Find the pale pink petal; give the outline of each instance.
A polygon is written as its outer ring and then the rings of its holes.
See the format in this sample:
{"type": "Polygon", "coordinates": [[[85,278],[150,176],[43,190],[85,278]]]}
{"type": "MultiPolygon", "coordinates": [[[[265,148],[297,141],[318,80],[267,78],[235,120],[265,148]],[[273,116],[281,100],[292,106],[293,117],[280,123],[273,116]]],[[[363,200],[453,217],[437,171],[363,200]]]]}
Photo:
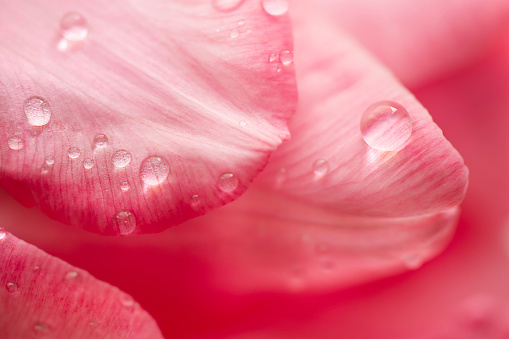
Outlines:
{"type": "Polygon", "coordinates": [[[7,338],[138,338],[154,339],[163,337],[155,322],[131,297],[112,286],[96,279],[87,272],[72,266],[59,259],[49,255],[0,228],[0,320],[0,337],[7,338]]]}
{"type": "Polygon", "coordinates": [[[159,231],[232,201],[246,190],[251,181],[265,165],[269,155],[288,135],[286,121],[294,111],[296,100],[293,66],[269,61],[270,55],[292,50],[292,39],[288,15],[272,16],[262,9],[258,1],[86,1],[53,0],[45,2],[27,1],[4,3],[0,15],[1,70],[0,105],[0,178],[2,187],[26,205],[36,204],[51,217],[95,232],[124,235],[159,231]]]}

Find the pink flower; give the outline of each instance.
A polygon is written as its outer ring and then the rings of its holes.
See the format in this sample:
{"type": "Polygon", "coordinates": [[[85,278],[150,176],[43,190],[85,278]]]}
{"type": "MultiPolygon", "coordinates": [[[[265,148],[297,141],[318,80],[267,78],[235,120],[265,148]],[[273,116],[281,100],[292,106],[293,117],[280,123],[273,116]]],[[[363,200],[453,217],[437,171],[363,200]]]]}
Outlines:
{"type": "Polygon", "coordinates": [[[0,99],[0,183],[4,189],[0,211],[0,285],[0,335],[7,338],[42,336],[57,338],[227,338],[355,338],[464,337],[475,335],[497,338],[507,335],[509,314],[505,297],[501,232],[488,229],[485,224],[503,225],[504,209],[503,110],[509,103],[502,93],[509,88],[507,47],[478,63],[493,36],[504,28],[509,8],[505,2],[432,5],[393,0],[383,5],[366,0],[357,6],[343,2],[295,2],[289,13],[286,0],[225,0],[97,2],[26,1],[4,4],[0,17],[0,65],[2,72],[0,99]],[[402,79],[427,106],[461,150],[473,171],[471,187],[461,215],[458,207],[465,195],[469,173],[462,159],[417,99],[396,78],[402,79]],[[453,243],[440,258],[414,272],[387,278],[417,268],[443,251],[452,239],[453,243]],[[480,93],[490,100],[481,104],[495,118],[490,120],[479,109],[480,93]],[[480,79],[488,83],[483,89],[472,86],[480,79]],[[364,48],[384,60],[394,74],[364,48]],[[453,239],[458,217],[461,227],[453,239]]]}

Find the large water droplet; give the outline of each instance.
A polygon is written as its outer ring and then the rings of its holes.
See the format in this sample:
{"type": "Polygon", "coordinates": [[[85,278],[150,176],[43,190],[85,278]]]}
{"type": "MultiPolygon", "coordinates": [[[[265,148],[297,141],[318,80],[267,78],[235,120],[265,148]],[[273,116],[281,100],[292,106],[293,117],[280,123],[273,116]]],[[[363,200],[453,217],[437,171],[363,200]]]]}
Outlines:
{"type": "Polygon", "coordinates": [[[262,7],[265,11],[268,14],[272,16],[280,16],[284,15],[288,12],[289,8],[289,1],[287,0],[261,0],[262,7]]]}
{"type": "Polygon", "coordinates": [[[223,12],[227,12],[232,11],[239,7],[244,1],[245,0],[212,0],[212,6],[217,10],[223,12]]]}
{"type": "Polygon", "coordinates": [[[48,155],[45,159],[45,163],[50,166],[54,164],[55,163],[55,159],[52,155],[48,155]]]}
{"type": "Polygon", "coordinates": [[[225,173],[220,176],[218,180],[218,186],[220,190],[227,193],[233,191],[237,188],[238,184],[238,180],[236,176],[234,174],[230,173],[225,173]]]}
{"type": "Polygon", "coordinates": [[[125,211],[120,211],[116,214],[115,219],[116,224],[120,235],[128,235],[132,233],[136,228],[136,219],[132,212],[123,210],[125,211]]]}
{"type": "Polygon", "coordinates": [[[33,327],[34,335],[39,336],[45,336],[49,334],[50,333],[50,329],[49,326],[44,323],[40,322],[36,322],[33,327]]]}
{"type": "Polygon", "coordinates": [[[8,282],[6,285],[6,289],[9,293],[13,294],[13,293],[17,292],[18,288],[17,284],[14,282],[8,282]]]}
{"type": "Polygon", "coordinates": [[[0,241],[1,241],[6,237],[6,233],[4,228],[0,227],[0,241]]]}
{"type": "Polygon", "coordinates": [[[70,147],[68,151],[68,155],[71,159],[75,159],[79,157],[81,154],[81,152],[79,148],[75,147],[70,147]]]}
{"type": "Polygon", "coordinates": [[[88,26],[86,21],[83,16],[77,13],[72,12],[64,15],[61,20],[60,27],[62,32],[62,36],[66,39],[72,41],[81,41],[85,39],[88,34],[88,26]]]}
{"type": "Polygon", "coordinates": [[[396,102],[388,101],[381,101],[373,104],[368,107],[362,116],[360,126],[362,136],[366,143],[373,148],[382,151],[396,151],[401,149],[408,144],[412,133],[412,124],[410,116],[404,107],[396,102]]]}
{"type": "Polygon", "coordinates": [[[328,173],[329,169],[329,163],[325,160],[321,159],[314,161],[313,168],[314,176],[315,180],[318,180],[324,177],[328,173]]]}
{"type": "Polygon", "coordinates": [[[95,163],[96,162],[92,159],[88,158],[83,161],[83,167],[87,170],[92,169],[94,167],[95,163]]]}
{"type": "Polygon", "coordinates": [[[292,64],[293,62],[293,54],[291,51],[285,50],[280,53],[280,61],[283,66],[288,66],[292,64]]]}
{"type": "Polygon", "coordinates": [[[104,134],[98,134],[94,137],[93,144],[95,149],[102,149],[107,147],[108,145],[108,137],[104,134]]]}
{"type": "Polygon", "coordinates": [[[167,161],[163,158],[158,156],[150,156],[143,161],[140,168],[140,172],[141,178],[145,184],[150,185],[156,185],[162,183],[167,177],[169,173],[169,165],[167,161]]]}
{"type": "Polygon", "coordinates": [[[20,150],[24,148],[24,141],[20,137],[14,136],[15,137],[11,137],[8,141],[8,145],[10,149],[15,150],[20,150]]]}
{"type": "Polygon", "coordinates": [[[118,150],[113,156],[112,161],[115,167],[120,168],[126,167],[131,161],[132,157],[131,153],[126,150],[121,149],[123,150],[118,150]]]}
{"type": "Polygon", "coordinates": [[[50,106],[46,100],[40,97],[35,96],[28,99],[25,103],[24,107],[24,111],[30,125],[35,126],[42,126],[46,125],[49,121],[51,117],[51,111],[50,106]]]}
{"type": "Polygon", "coordinates": [[[120,187],[122,191],[128,191],[130,189],[130,185],[128,181],[124,181],[120,183],[120,187]]]}

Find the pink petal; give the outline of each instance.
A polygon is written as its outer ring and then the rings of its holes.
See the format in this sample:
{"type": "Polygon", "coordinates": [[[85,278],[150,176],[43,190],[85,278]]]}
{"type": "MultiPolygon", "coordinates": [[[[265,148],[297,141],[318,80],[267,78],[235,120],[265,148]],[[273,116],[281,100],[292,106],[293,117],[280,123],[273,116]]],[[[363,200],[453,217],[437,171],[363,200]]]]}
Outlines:
{"type": "Polygon", "coordinates": [[[93,1],[72,1],[54,0],[50,2],[26,1],[4,4],[0,15],[2,84],[0,98],[0,179],[2,187],[26,205],[36,204],[52,218],[96,232],[123,235],[159,231],[232,201],[246,190],[250,182],[266,164],[269,155],[288,135],[286,121],[295,109],[296,93],[292,66],[269,62],[270,54],[293,50],[288,15],[273,17],[265,12],[257,1],[237,1],[238,7],[231,1],[132,1],[128,3],[93,1]]]}
{"type": "Polygon", "coordinates": [[[267,189],[277,189],[285,195],[344,214],[382,216],[412,216],[435,213],[457,206],[463,198],[468,180],[468,171],[458,153],[445,138],[428,113],[414,97],[382,66],[312,8],[296,5],[293,10],[296,45],[295,59],[300,96],[298,111],[291,123],[292,140],[281,147],[274,155],[261,180],[267,189]],[[389,100],[400,104],[408,111],[413,132],[405,148],[390,152],[380,151],[369,146],[361,134],[361,116],[370,105],[381,100],[389,100]]]}
{"type": "Polygon", "coordinates": [[[39,337],[62,338],[119,338],[123,337],[138,338],[162,338],[160,331],[154,321],[131,297],[112,286],[96,279],[87,272],[76,268],[55,257],[49,255],[0,228],[0,315],[0,337],[5,338],[24,338],[39,337]]]}
{"type": "Polygon", "coordinates": [[[388,1],[368,0],[354,1],[328,0],[315,1],[334,18],[335,22],[349,32],[391,69],[406,85],[417,85],[441,77],[464,67],[477,58],[494,42],[503,29],[509,26],[509,2],[505,0],[467,0],[463,1],[449,0],[392,0],[388,1]]]}

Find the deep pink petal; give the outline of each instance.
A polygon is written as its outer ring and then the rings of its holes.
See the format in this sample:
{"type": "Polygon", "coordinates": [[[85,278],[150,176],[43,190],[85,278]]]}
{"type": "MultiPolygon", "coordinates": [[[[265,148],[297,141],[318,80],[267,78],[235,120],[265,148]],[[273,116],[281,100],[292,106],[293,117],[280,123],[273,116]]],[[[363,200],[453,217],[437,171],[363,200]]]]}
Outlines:
{"type": "Polygon", "coordinates": [[[265,165],[269,155],[288,135],[286,121],[294,111],[296,100],[293,65],[269,61],[270,55],[292,50],[292,40],[288,15],[272,16],[263,10],[258,1],[237,1],[238,6],[228,7],[235,2],[193,1],[74,1],[53,0],[49,2],[31,1],[4,3],[0,15],[1,70],[0,105],[0,180],[3,187],[26,205],[36,204],[51,217],[95,232],[124,235],[159,231],[232,201],[246,190],[251,181],[265,165]],[[88,34],[82,42],[65,39],[69,35],[79,38],[82,31],[67,32],[60,27],[67,12],[77,12],[88,25],[88,34]],[[117,151],[128,151],[132,160],[127,165],[126,156],[117,151]]]}
{"type": "Polygon", "coordinates": [[[49,255],[0,228],[0,315],[0,337],[6,339],[39,337],[58,338],[162,338],[160,331],[153,319],[129,296],[118,289],[93,277],[87,272],[76,268],[59,259],[49,255]]]}

